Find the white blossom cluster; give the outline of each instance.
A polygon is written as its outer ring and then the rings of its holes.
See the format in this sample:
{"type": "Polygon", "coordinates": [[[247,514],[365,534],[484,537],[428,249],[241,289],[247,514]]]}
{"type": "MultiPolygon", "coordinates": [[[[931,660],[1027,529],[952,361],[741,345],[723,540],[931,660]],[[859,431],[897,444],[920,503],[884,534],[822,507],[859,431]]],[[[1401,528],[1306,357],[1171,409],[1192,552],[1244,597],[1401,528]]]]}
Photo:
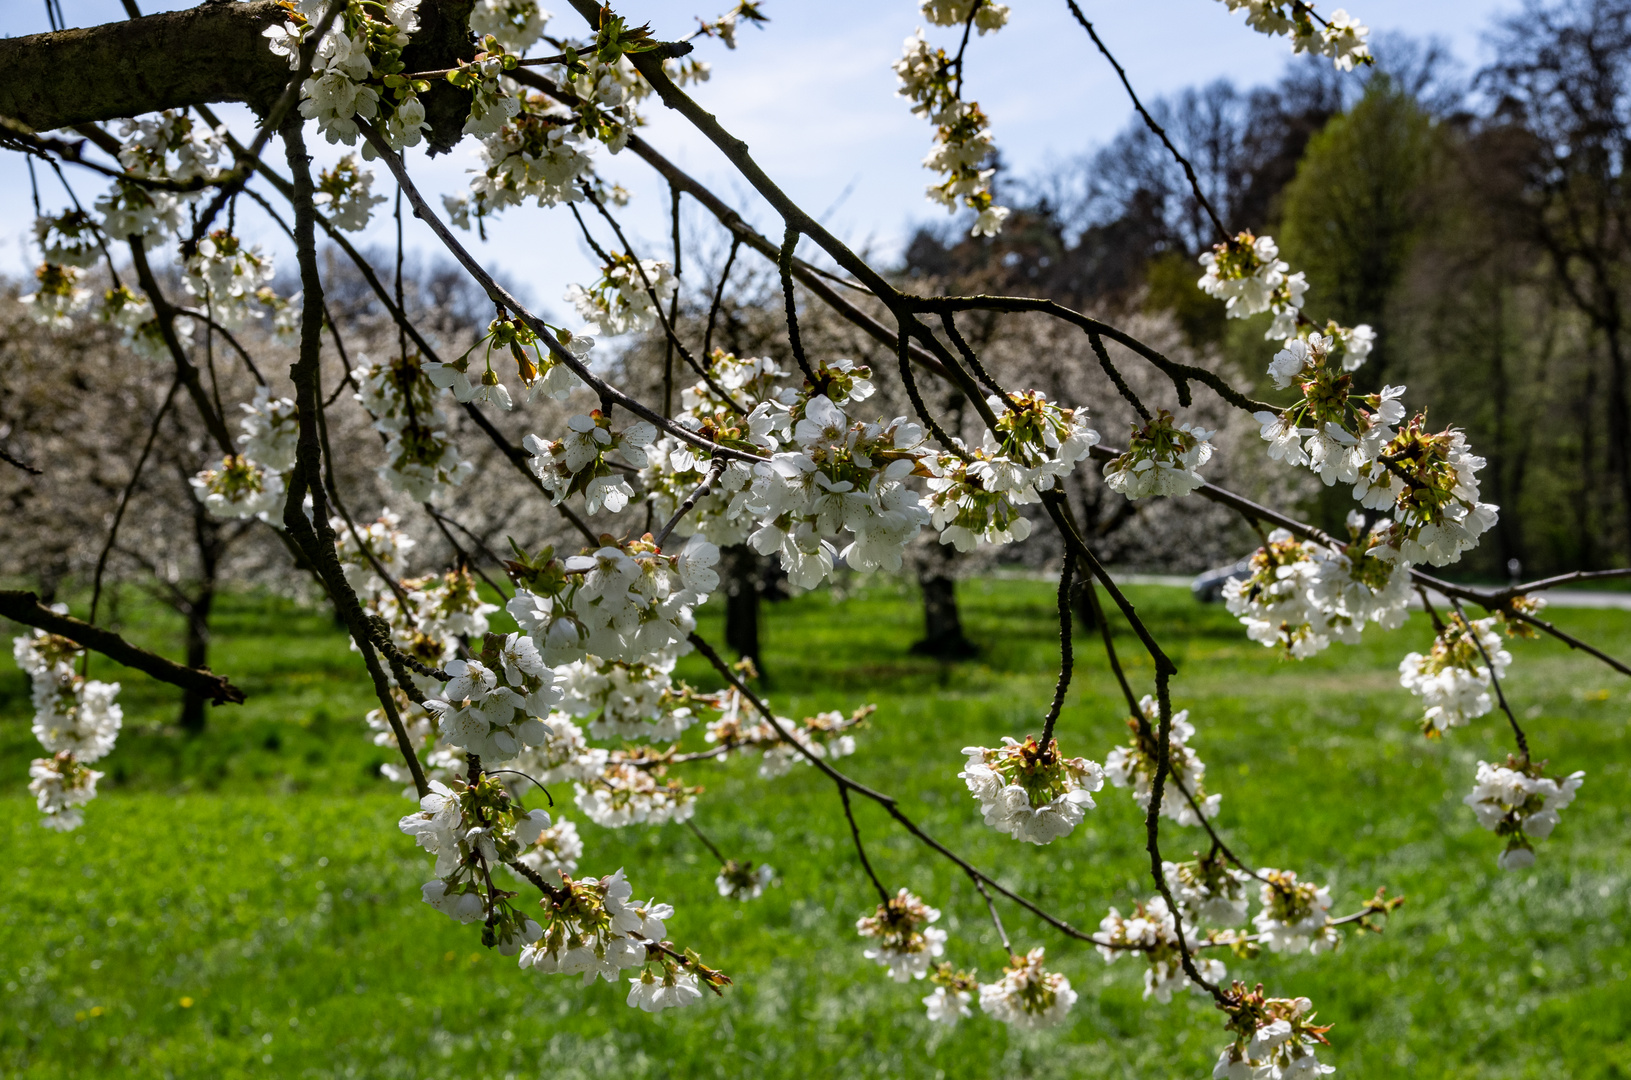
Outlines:
{"type": "Polygon", "coordinates": [[[1411,651],[1399,664],[1400,685],[1423,699],[1425,707],[1423,730],[1434,736],[1487,714],[1494,708],[1491,666],[1495,680],[1504,677],[1511,659],[1498,630],[1499,619],[1494,616],[1469,622],[1458,613],[1453,613],[1448,624],[1440,631],[1427,655],[1411,651]]]}
{"type": "MultiPolygon", "coordinates": [[[[1131,916],[1124,918],[1113,906],[1098,927],[1106,943],[1096,947],[1108,964],[1129,951],[1141,951],[1149,963],[1144,979],[1144,999],[1154,998],[1163,1004],[1169,1003],[1174,992],[1199,987],[1190,981],[1183,967],[1177,932],[1177,923],[1164,898],[1157,895],[1137,907],[1131,916]]],[[[1190,960],[1203,978],[1216,983],[1226,976],[1225,966],[1218,960],[1192,955],[1190,960]]],[[[1187,944],[1194,948],[1195,932],[1186,919],[1184,929],[1187,944]]]]}
{"type": "Polygon", "coordinates": [[[776,871],[768,864],[756,865],[752,862],[727,859],[715,880],[716,887],[721,897],[745,902],[759,898],[773,879],[776,871]]]}
{"type": "MultiPolygon", "coordinates": [[[[789,429],[788,410],[798,404],[797,391],[780,384],[786,373],[769,357],[739,358],[716,348],[708,359],[707,378],[681,390],[675,422],[712,443],[759,455],[777,450],[789,429]]],[[[675,526],[678,536],[700,535],[720,547],[742,544],[757,525],[748,505],[754,466],[743,461],[726,460],[709,490],[675,526]]],[[[666,434],[646,449],[647,465],[640,475],[641,485],[659,520],[667,520],[692,495],[718,464],[707,451],[666,434]]],[[[872,391],[868,382],[862,397],[872,391]]]]}
{"type": "MultiPolygon", "coordinates": [[[[49,756],[31,761],[29,791],[34,796],[46,827],[61,831],[73,830],[83,824],[82,806],[96,795],[96,783],[104,774],[88,767],[112,751],[122,724],[122,710],[115,700],[120,684],[88,680],[74,670],[85,651],[71,640],[36,629],[14,639],[13,652],[17,664],[30,678],[34,716],[31,730],[49,756]]],[[[66,607],[58,604],[53,610],[66,615],[66,607]]]]}
{"type": "Polygon", "coordinates": [[[718,585],[716,547],[695,536],[675,555],[664,554],[648,537],[556,561],[550,551],[539,558],[506,608],[535,642],[547,664],[558,665],[595,656],[598,660],[637,663],[670,650],[690,651],[686,638],[696,625],[692,613],[718,585]]]}
{"type": "Polygon", "coordinates": [[[927,977],[932,959],[943,955],[947,932],[933,925],[942,914],[903,887],[897,894],[878,906],[874,914],[862,917],[856,922],[857,933],[876,943],[864,951],[864,957],[886,967],[891,978],[900,983],[927,977]]]}
{"type": "Polygon", "coordinates": [[[86,308],[90,299],[90,292],[79,284],[85,272],[76,266],[45,262],[35,269],[36,290],[19,298],[35,322],[50,329],[65,330],[72,326],[73,316],[86,308]]]}
{"type": "MultiPolygon", "coordinates": [[[[418,95],[430,87],[424,81],[405,78],[401,52],[419,26],[419,0],[390,0],[385,4],[344,0],[343,7],[316,48],[310,74],[301,85],[300,115],[315,120],[328,142],[355,146],[360,134],[358,119],[377,123],[387,144],[397,150],[418,145],[423,138],[427,115],[418,95]]],[[[302,46],[329,5],[322,0],[296,0],[286,11],[286,20],[264,30],[271,53],[287,60],[290,71],[299,71],[302,46]]],[[[375,155],[371,146],[365,142],[361,154],[369,160],[375,155]]]]}
{"type": "Polygon", "coordinates": [[[314,203],[336,227],[346,231],[358,232],[366,228],[373,211],[373,207],[385,201],[385,197],[372,193],[373,173],[364,167],[356,154],[346,154],[331,168],[322,170],[315,186],[314,203]]]}
{"type": "MultiPolygon", "coordinates": [[[[631,979],[627,1003],[648,1012],[689,1005],[702,996],[697,973],[683,969],[660,948],[666,935],[665,919],[671,918],[675,910],[668,904],[632,902],[632,887],[621,868],[615,874],[599,879],[576,880],[563,876],[564,887],[545,896],[543,934],[520,952],[520,967],[542,973],[583,974],[586,987],[599,978],[615,983],[622,971],[639,970],[631,979]]],[[[699,967],[688,960],[686,966],[699,967]]]]}
{"type": "Polygon", "coordinates": [[[774,724],[766,720],[750,723],[742,722],[746,703],[735,689],[718,696],[719,717],[707,725],[706,739],[734,753],[763,748],[758,773],[762,779],[774,779],[789,773],[795,764],[809,764],[811,759],[838,759],[854,754],[856,745],[852,730],[862,724],[876,707],[871,705],[859,707],[848,718],[836,710],[805,718],[801,725],[785,717],[776,716],[774,724]]]}
{"type": "Polygon", "coordinates": [[[1232,239],[1219,244],[1198,258],[1206,271],[1196,284],[1206,293],[1225,302],[1226,313],[1229,318],[1246,318],[1267,312],[1273,312],[1274,322],[1267,336],[1271,339],[1285,339],[1294,335],[1308,284],[1304,272],[1290,273],[1290,265],[1279,257],[1279,249],[1272,237],[1243,232],[1232,239]]]}
{"type": "Polygon", "coordinates": [[[551,825],[550,815],[542,810],[524,811],[491,776],[483,776],[475,785],[431,783],[429,792],[420,800],[420,811],[403,817],[398,827],[436,857],[433,880],[422,887],[422,898],[428,904],[461,923],[484,922],[486,944],[497,947],[503,955],[515,955],[541,937],[541,926],[507,902],[507,896],[490,887],[492,867],[513,861],[551,825]]]}
{"type": "Polygon", "coordinates": [[[470,28],[479,42],[490,35],[509,52],[521,55],[541,37],[552,13],[540,7],[536,0],[477,0],[470,16],[470,28]]]}
{"type": "Polygon", "coordinates": [[[376,472],[394,490],[420,501],[438,501],[474,471],[474,464],[464,459],[447,429],[448,418],[434,403],[434,387],[417,352],[372,365],[364,355],[351,373],[359,389],[353,398],[373,417],[373,427],[386,437],[385,461],[376,472]]]}
{"type": "Polygon", "coordinates": [[[1295,871],[1260,869],[1256,874],[1263,882],[1260,888],[1261,909],[1252,921],[1260,944],[1271,951],[1296,953],[1306,951],[1316,954],[1339,947],[1341,939],[1339,931],[1329,924],[1328,912],[1332,902],[1328,887],[1300,881],[1295,871]]]}
{"type": "Polygon", "coordinates": [[[1173,415],[1163,408],[1142,427],[1133,428],[1127,451],[1105,465],[1104,474],[1107,486],[1131,499],[1155,496],[1165,497],[1186,496],[1206,482],[1198,472],[1212,457],[1211,432],[1187,422],[1175,425],[1173,415]]]}
{"type": "Polygon", "coordinates": [[[256,518],[278,522],[288,475],[294,466],[298,436],[298,418],[293,400],[273,396],[269,387],[261,385],[251,402],[239,405],[244,414],[240,422],[242,432],[237,440],[242,452],[226,456],[218,466],[207,467],[189,479],[196,496],[211,516],[219,520],[256,518]]]}
{"type": "Polygon", "coordinates": [[[775,453],[767,464],[757,465],[747,506],[760,522],[748,541],[761,554],[775,553],[792,582],[802,588],[813,588],[832,573],[837,552],[826,537],[847,530],[855,539],[842,550],[842,557],[856,570],[900,569],[903,549],[930,518],[918,493],[903,482],[913,471],[923,431],[903,416],[886,423],[851,422],[832,398],[820,393],[808,399],[791,431],[791,449],[775,453]]]}
{"type": "MultiPolygon", "coordinates": [[[[459,403],[492,403],[508,411],[512,406],[512,396],[492,366],[492,354],[495,348],[507,350],[516,364],[518,378],[527,392],[525,400],[530,403],[540,394],[562,401],[581,383],[572,369],[542,346],[542,339],[524,322],[501,317],[492,320],[486,333],[462,355],[452,362],[425,362],[420,366],[434,387],[450,390],[459,403]],[[470,377],[470,353],[484,344],[484,368],[473,383],[470,377]]],[[[578,361],[585,361],[595,344],[594,338],[581,333],[575,335],[561,328],[551,328],[557,341],[566,352],[578,361]]]]}
{"type": "MultiPolygon", "coordinates": [[[[207,178],[214,173],[225,145],[225,130],[213,130],[196,122],[187,110],[166,110],[160,113],[121,121],[118,160],[128,174],[143,179],[189,181],[207,178]]],[[[172,192],[156,190],[118,179],[109,190],[94,205],[101,218],[101,228],[110,241],[137,237],[155,240],[178,231],[186,219],[185,208],[198,199],[199,192],[172,192]]]]}
{"type": "Polygon", "coordinates": [[[1185,919],[1186,931],[1189,924],[1219,927],[1233,927],[1246,923],[1248,905],[1247,890],[1252,878],[1246,872],[1227,865],[1221,857],[1201,856],[1192,861],[1180,863],[1163,861],[1163,877],[1185,919]]]}
{"type": "Polygon", "coordinates": [[[1085,758],[1064,758],[1053,739],[1044,747],[1032,736],[1022,743],[1005,736],[1001,748],[964,747],[967,763],[959,775],[980,805],[986,825],[1039,846],[1069,834],[1095,804],[1091,793],[1103,788],[1104,769],[1085,758]]]}
{"type": "Polygon", "coordinates": [[[188,292],[206,304],[210,316],[229,329],[236,329],[258,313],[255,305],[264,303],[261,290],[268,287],[274,272],[271,258],[256,248],[245,245],[229,231],[218,228],[199,241],[195,253],[186,260],[183,282],[188,292]]]}
{"type": "MultiPolygon", "coordinates": [[[[1197,825],[1216,816],[1222,795],[1206,795],[1203,784],[1206,766],[1187,744],[1196,732],[1186,708],[1172,715],[1169,737],[1169,785],[1174,781],[1188,791],[1200,809],[1201,816],[1182,793],[1170,785],[1163,793],[1160,814],[1181,825],[1197,825]]],[[[1159,705],[1152,696],[1145,695],[1139,705],[1151,733],[1147,738],[1142,727],[1136,720],[1128,720],[1133,735],[1127,744],[1112,748],[1105,760],[1104,775],[1118,788],[1130,788],[1135,802],[1147,811],[1151,797],[1158,758],[1158,747],[1153,739],[1159,720],[1159,705]]]]}
{"type": "Polygon", "coordinates": [[[1317,1060],[1315,1047],[1328,1045],[1324,1035],[1327,1027],[1314,1024],[1315,1015],[1309,998],[1283,999],[1265,998],[1260,989],[1248,992],[1238,981],[1233,988],[1234,1009],[1229,1027],[1236,1032],[1236,1040],[1224,1048],[1214,1068],[1213,1080],[1307,1080],[1334,1072],[1334,1068],[1317,1060]]]}
{"type": "Polygon", "coordinates": [[[543,830],[532,844],[525,847],[516,860],[549,881],[576,874],[579,862],[584,852],[584,845],[574,822],[566,818],[555,818],[553,824],[543,830]]]}
{"type": "Polygon", "coordinates": [[[94,265],[102,251],[97,223],[82,210],[74,209],[52,216],[39,216],[35,222],[35,238],[45,263],[84,269],[94,265]]]}
{"type": "Polygon", "coordinates": [[[641,419],[615,431],[608,416],[597,409],[589,414],[577,414],[568,419],[566,435],[548,444],[530,433],[522,444],[532,456],[531,467],[557,505],[572,494],[583,493],[588,511],[593,514],[603,508],[612,513],[622,512],[634,495],[627,473],[619,464],[637,470],[647,467],[647,450],[656,440],[656,427],[641,419]],[[618,458],[608,459],[608,454],[616,454],[618,458]]]}
{"type": "Polygon", "coordinates": [[[1584,781],[1585,771],[1577,771],[1566,777],[1546,777],[1542,772],[1543,765],[1510,757],[1503,766],[1478,761],[1475,787],[1462,801],[1474,811],[1480,825],[1506,839],[1507,843],[1497,860],[1501,869],[1521,869],[1533,865],[1535,858],[1531,840],[1548,838],[1559,822],[1559,811],[1570,805],[1584,781]]]}
{"type": "MultiPolygon", "coordinates": [[[[95,317],[120,329],[123,333],[124,343],[138,355],[149,360],[169,360],[169,353],[151,302],[143,295],[138,295],[127,286],[121,284],[105,292],[102,303],[96,308],[95,317]]],[[[192,341],[192,321],[176,320],[170,326],[181,346],[186,349],[192,341]]]]}
{"type": "Polygon", "coordinates": [[[540,94],[518,94],[508,100],[516,102],[516,111],[493,132],[480,138],[480,167],[473,169],[469,192],[443,198],[453,224],[468,230],[472,216],[480,221],[507,207],[524,205],[530,198],[540,209],[583,199],[580,182],[593,178],[592,141],[582,132],[571,113],[540,94]]]}
{"type": "Polygon", "coordinates": [[[688,786],[677,778],[665,777],[666,767],[661,760],[641,752],[612,751],[598,774],[574,784],[574,803],[592,822],[603,827],[620,828],[635,824],[655,826],[671,822],[682,823],[694,816],[697,799],[704,790],[699,786],[688,786]]]}
{"type": "Polygon", "coordinates": [[[1367,42],[1369,29],[1342,9],[1337,9],[1325,18],[1314,13],[1314,5],[1304,0],[1223,0],[1230,11],[1245,10],[1247,23],[1252,29],[1270,36],[1291,37],[1293,54],[1307,53],[1330,58],[1337,70],[1350,71],[1356,66],[1373,62],[1367,42]]]}
{"type": "Polygon", "coordinates": [[[998,418],[995,432],[988,430],[979,449],[922,455],[919,468],[928,474],[926,503],[930,510],[932,526],[940,531],[940,541],[967,552],[982,542],[998,546],[1027,538],[1032,527],[1019,508],[1040,501],[1039,490],[1051,488],[1056,480],[1069,474],[1100,440],[1099,434],[1087,425],[1087,408],[1063,409],[1038,391],[1022,391],[1003,398],[992,394],[986,401],[998,418]]]}
{"type": "Polygon", "coordinates": [[[602,276],[587,288],[574,284],[569,287],[564,297],[589,326],[588,333],[612,336],[633,332],[645,332],[658,324],[660,305],[667,304],[677,290],[678,281],[669,262],[658,260],[638,260],[613,252],[610,263],[603,267],[602,276]]]}
{"type": "Polygon", "coordinates": [[[559,669],[563,694],[561,710],[578,719],[587,719],[589,735],[598,739],[649,739],[654,742],[674,742],[698,720],[688,703],[692,698],[685,688],[675,688],[670,680],[675,661],[671,652],[653,654],[646,663],[576,660],[559,669]]]}
{"type": "Polygon", "coordinates": [[[942,962],[930,973],[930,979],[937,988],[921,1000],[926,1008],[927,1019],[931,1022],[951,1027],[972,1016],[971,1003],[979,989],[976,972],[955,970],[950,963],[942,962]]]}
{"type": "Polygon", "coordinates": [[[993,1018],[1018,1029],[1035,1030],[1056,1026],[1063,1021],[1078,998],[1069,981],[1063,974],[1044,970],[1045,950],[1040,945],[1023,956],[1014,955],[997,982],[979,985],[979,1004],[982,1011],[993,1018]]]}
{"type": "Polygon", "coordinates": [[[479,659],[453,659],[446,664],[446,672],[453,677],[442,687],[441,697],[428,699],[425,706],[438,717],[441,736],[452,745],[487,759],[506,760],[515,756],[523,745],[540,745],[549,733],[544,719],[561,696],[554,671],[544,664],[534,642],[524,634],[512,633],[501,638],[489,633],[479,659]]]}
{"type": "Polygon", "coordinates": [[[1367,623],[1374,622],[1386,631],[1400,628],[1407,619],[1411,588],[1409,568],[1386,543],[1386,533],[1366,532],[1364,515],[1356,510],[1348,515],[1351,542],[1335,547],[1295,539],[1288,530],[1276,529],[1267,536],[1267,544],[1252,555],[1249,576],[1228,579],[1223,588],[1224,602],[1246,627],[1249,638],[1301,660],[1324,650],[1333,638],[1355,645],[1367,623]]]}
{"type": "MultiPolygon", "coordinates": [[[[927,118],[936,128],[934,145],[922,164],[946,179],[927,188],[928,197],[955,212],[960,204],[977,211],[972,236],[995,236],[1011,212],[1009,208],[995,204],[991,184],[996,169],[986,165],[996,150],[987,118],[976,102],[961,99],[961,65],[942,50],[930,46],[920,29],[904,42],[902,58],[892,65],[899,81],[898,95],[911,101],[913,113],[927,118]]],[[[971,16],[981,35],[1005,25],[1010,9],[991,0],[925,0],[921,11],[933,26],[959,25],[971,16]],[[961,11],[961,19],[946,21],[961,11]]]]}

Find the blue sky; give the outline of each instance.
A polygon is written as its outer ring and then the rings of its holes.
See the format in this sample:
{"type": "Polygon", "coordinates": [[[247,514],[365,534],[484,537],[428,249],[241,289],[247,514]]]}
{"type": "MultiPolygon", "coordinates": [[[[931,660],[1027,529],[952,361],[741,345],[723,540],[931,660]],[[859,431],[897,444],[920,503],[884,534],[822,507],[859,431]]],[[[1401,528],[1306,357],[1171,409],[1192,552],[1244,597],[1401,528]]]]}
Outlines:
{"type": "MultiPolygon", "coordinates": [[[[930,131],[895,94],[890,64],[922,20],[912,0],[765,0],[768,27],[741,31],[736,52],[703,40],[698,54],[713,65],[713,78],[692,94],[741,138],[773,179],[850,244],[890,258],[914,224],[941,214],[923,199],[930,131]]],[[[1013,12],[1008,28],[971,43],[965,95],[980,100],[1007,162],[1019,176],[1035,172],[1108,141],[1127,121],[1130,109],[1114,76],[1060,1],[1009,0],[1013,12]]],[[[1246,86],[1276,79],[1290,54],[1287,42],[1254,34],[1218,0],[1079,0],[1144,97],[1155,97],[1225,76],[1246,86]]],[[[565,285],[595,276],[591,260],[567,211],[510,210],[474,249],[542,308],[559,311],[565,285]]],[[[1439,38],[1469,68],[1485,57],[1483,36],[1494,18],[1517,10],[1516,0],[1359,0],[1349,10],[1375,30],[1439,38]]],[[[700,136],[651,104],[646,138],[769,232],[773,217],[700,136]]],[[[638,158],[601,154],[600,171],[634,193],[624,221],[644,254],[667,250],[667,192],[638,158]]],[[[0,270],[29,274],[37,258],[28,248],[28,175],[19,155],[0,156],[0,190],[19,211],[0,238],[0,270]]],[[[693,28],[692,14],[713,15],[727,0],[625,0],[617,8],[636,22],[650,20],[658,37],[676,37],[693,28]]],[[[413,160],[415,180],[429,193],[456,192],[475,159],[469,140],[446,156],[413,160]]],[[[48,30],[44,1],[14,0],[0,6],[0,33],[15,36],[48,30]]],[[[123,19],[120,0],[61,0],[69,25],[83,26],[123,19]]],[[[287,264],[293,259],[273,227],[243,206],[239,230],[287,264]]],[[[560,2],[551,32],[578,34],[580,20],[560,2]]],[[[435,239],[415,222],[408,235],[409,248],[434,255],[435,239]]],[[[41,172],[42,198],[48,208],[67,204],[54,178],[41,172]]],[[[391,242],[391,222],[375,220],[362,244],[391,242]]],[[[84,202],[100,186],[87,174],[73,179],[84,202]]],[[[253,122],[244,110],[224,110],[241,131],[253,122]]],[[[708,228],[702,214],[687,214],[687,229],[708,228]]],[[[930,38],[955,45],[952,31],[931,29],[930,38]]],[[[191,5],[143,0],[147,11],[191,5]]],[[[326,163],[341,151],[322,146],[318,159],[326,163]]],[[[381,168],[376,190],[391,188],[381,168]]]]}

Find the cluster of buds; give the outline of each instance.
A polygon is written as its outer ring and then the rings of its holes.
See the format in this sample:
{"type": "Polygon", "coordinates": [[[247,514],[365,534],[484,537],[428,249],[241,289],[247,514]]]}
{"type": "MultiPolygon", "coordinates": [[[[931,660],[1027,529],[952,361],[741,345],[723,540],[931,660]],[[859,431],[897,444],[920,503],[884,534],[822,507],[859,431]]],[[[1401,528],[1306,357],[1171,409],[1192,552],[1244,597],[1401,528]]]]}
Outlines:
{"type": "Polygon", "coordinates": [[[1020,742],[1005,736],[1001,748],[967,747],[962,751],[969,760],[959,775],[981,807],[986,825],[1038,846],[1069,834],[1095,804],[1091,792],[1102,789],[1105,772],[1099,765],[1084,758],[1064,758],[1055,739],[1042,746],[1034,736],[1020,742]]]}

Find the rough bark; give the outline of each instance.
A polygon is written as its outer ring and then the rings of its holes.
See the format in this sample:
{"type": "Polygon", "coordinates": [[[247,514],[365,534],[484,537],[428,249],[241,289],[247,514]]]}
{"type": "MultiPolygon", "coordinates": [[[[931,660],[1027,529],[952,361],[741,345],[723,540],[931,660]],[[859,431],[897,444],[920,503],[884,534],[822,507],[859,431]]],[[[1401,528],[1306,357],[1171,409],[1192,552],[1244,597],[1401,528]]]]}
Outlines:
{"type": "MultiPolygon", "coordinates": [[[[292,75],[285,61],[271,53],[262,32],[284,18],[275,0],[252,0],[246,3],[209,2],[181,11],[160,13],[111,24],[0,40],[0,113],[40,131],[134,116],[158,110],[239,101],[264,114],[292,75]]],[[[411,71],[443,69],[474,54],[474,42],[466,27],[474,0],[422,0],[419,29],[403,56],[411,71]]],[[[469,105],[468,94],[438,79],[424,97],[433,150],[445,150],[458,140],[469,105]]]]}

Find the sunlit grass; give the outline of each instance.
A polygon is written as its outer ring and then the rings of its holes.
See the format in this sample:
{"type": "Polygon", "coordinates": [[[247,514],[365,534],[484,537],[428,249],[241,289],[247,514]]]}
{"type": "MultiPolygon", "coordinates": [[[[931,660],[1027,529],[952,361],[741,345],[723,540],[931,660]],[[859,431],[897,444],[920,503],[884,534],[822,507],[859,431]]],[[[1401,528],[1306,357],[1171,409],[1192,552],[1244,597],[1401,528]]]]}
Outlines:
{"type": "MultiPolygon", "coordinates": [[[[693,772],[709,789],[696,820],[729,854],[774,863],[779,882],[746,909],[716,896],[710,855],[682,828],[598,830],[555,793],[585,834],[589,872],[626,868],[638,891],[676,904],[669,932],[737,979],[723,1000],[653,1018],[626,1008],[621,987],[526,974],[417,900],[429,867],[394,823],[411,805],[373,770],[387,756],[365,736],[366,680],[329,619],[262,598],[227,601],[212,662],[250,693],[245,707],[214,709],[202,738],[174,733],[172,693],[126,671],[92,672],[124,681],[127,728],[82,831],[65,837],[43,830],[23,790],[31,744],[24,679],[13,668],[0,677],[1,824],[10,887],[0,897],[0,1073],[7,1076],[552,1077],[1204,1077],[1223,1039],[1219,1014],[1200,998],[1145,1004],[1137,961],[1111,965],[1010,909],[1015,944],[1042,944],[1083,995],[1066,1026],[1022,1037],[981,1019],[935,1031],[922,1018],[923,983],[900,987],[864,959],[852,923],[870,904],[831,785],[807,768],[767,786],[745,760],[693,772]]],[[[1197,607],[1181,589],[1143,588],[1131,592],[1180,665],[1174,704],[1191,710],[1210,789],[1224,793],[1221,823],[1243,855],[1331,882],[1339,910],[1352,910],[1380,884],[1410,897],[1383,935],[1352,939],[1336,957],[1231,961],[1231,973],[1276,993],[1308,994],[1333,1028],[1334,1060],[1346,1077],[1621,1077],[1631,1072],[1626,758],[1631,684],[1552,643],[1517,643],[1509,690],[1537,749],[1560,772],[1584,767],[1588,783],[1531,872],[1503,875],[1493,866],[1497,843],[1460,803],[1477,759],[1504,758],[1511,738],[1493,717],[1429,744],[1415,730],[1416,705],[1393,675],[1399,655],[1428,641],[1425,623],[1293,666],[1248,641],[1221,609],[1197,607]]],[[[977,580],[961,587],[965,622],[983,655],[952,667],[908,655],[920,618],[912,591],[881,582],[840,602],[814,593],[766,611],[768,693],[787,716],[875,701],[880,707],[846,769],[895,796],[928,830],[1078,925],[1092,928],[1110,903],[1125,910],[1150,891],[1139,816],[1127,793],[1110,790],[1073,836],[1039,851],[985,829],[956,776],[962,746],[1035,730],[1057,675],[1057,627],[1046,583],[977,580]]],[[[993,977],[1003,960],[977,898],[957,871],[918,848],[873,807],[857,810],[880,874],[941,906],[954,961],[993,977]]],[[[1099,759],[1124,733],[1119,696],[1092,639],[1080,634],[1078,676],[1059,726],[1065,750],[1099,759]]],[[[1631,617],[1617,612],[1562,611],[1560,623],[1621,655],[1631,654],[1631,617]]],[[[140,607],[125,612],[132,637],[175,650],[175,628],[140,607]]],[[[1171,856],[1202,846],[1196,831],[1170,828],[1164,842],[1171,856]]],[[[1149,680],[1131,635],[1117,634],[1134,680],[1149,680]]],[[[680,671],[699,687],[718,683],[695,656],[680,671]]],[[[719,641],[717,613],[707,614],[702,630],[719,641]]]]}

